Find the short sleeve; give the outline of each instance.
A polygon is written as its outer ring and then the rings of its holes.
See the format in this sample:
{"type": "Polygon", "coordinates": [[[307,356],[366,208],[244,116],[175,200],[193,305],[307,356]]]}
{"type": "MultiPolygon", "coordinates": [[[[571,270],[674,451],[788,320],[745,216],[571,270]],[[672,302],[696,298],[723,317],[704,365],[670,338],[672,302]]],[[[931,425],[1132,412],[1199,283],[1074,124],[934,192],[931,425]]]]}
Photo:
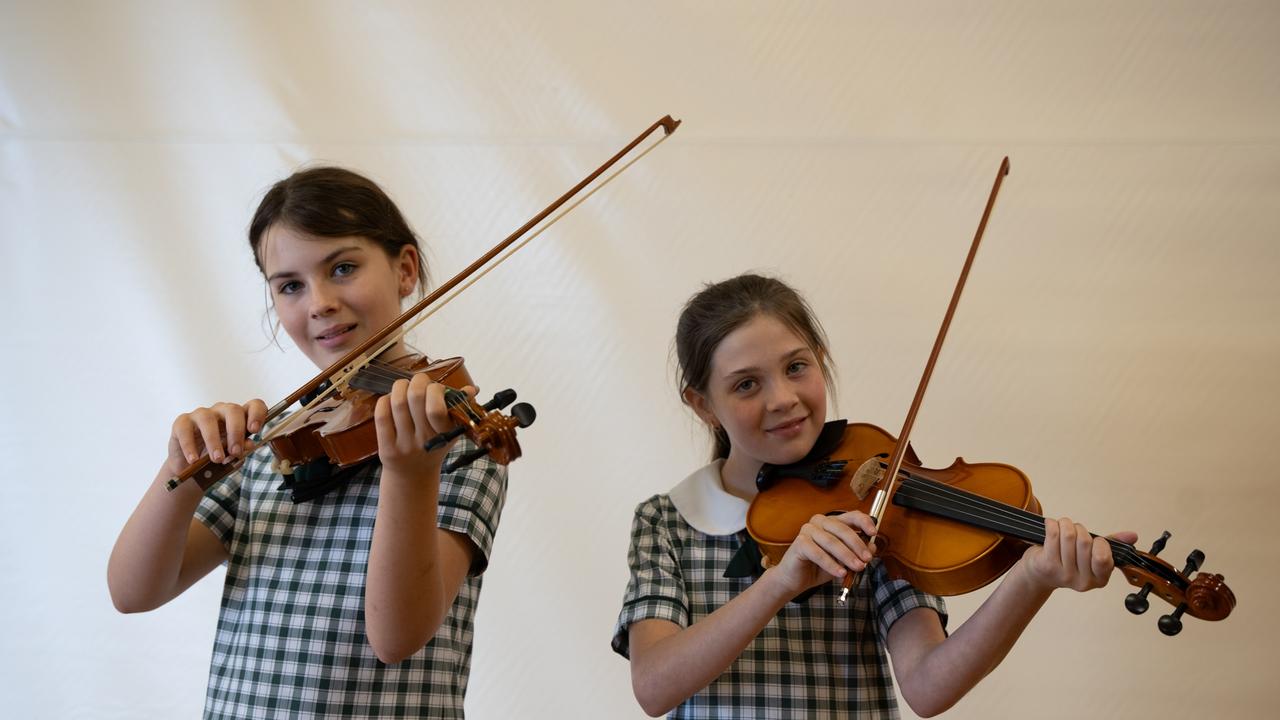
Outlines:
{"type": "MultiPolygon", "coordinates": [[[[441,476],[438,500],[437,525],[442,529],[464,535],[470,539],[477,551],[469,572],[473,577],[482,574],[487,567],[507,490],[507,469],[486,455],[441,476]]],[[[444,464],[474,450],[478,447],[464,437],[450,450],[444,464]]]]}
{"type": "Polygon", "coordinates": [[[895,622],[912,610],[923,607],[934,610],[939,616],[940,622],[945,633],[948,617],[944,600],[940,597],[919,590],[904,580],[890,579],[882,563],[877,560],[872,563],[873,607],[879,638],[882,644],[887,647],[888,635],[890,629],[895,622]]]}
{"type": "Polygon", "coordinates": [[[672,537],[670,524],[664,520],[664,515],[675,515],[674,507],[669,507],[667,513],[662,512],[662,496],[656,496],[638,507],[633,521],[630,547],[628,553],[630,576],[624,595],[623,604],[614,632],[611,645],[614,651],[629,659],[629,628],[635,622],[648,619],[660,619],[672,622],[683,628],[690,624],[687,596],[676,545],[672,537]]]}

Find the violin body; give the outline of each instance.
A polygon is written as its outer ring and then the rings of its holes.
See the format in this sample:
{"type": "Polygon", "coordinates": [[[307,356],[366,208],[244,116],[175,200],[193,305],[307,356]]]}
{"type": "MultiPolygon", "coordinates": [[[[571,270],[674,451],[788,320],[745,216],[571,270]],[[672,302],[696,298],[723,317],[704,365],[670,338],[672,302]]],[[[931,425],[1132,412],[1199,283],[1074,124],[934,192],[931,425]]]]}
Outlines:
{"type": "MultiPolygon", "coordinates": [[[[961,523],[919,510],[896,506],[881,519],[876,549],[889,574],[932,594],[947,596],[963,594],[989,584],[1009,570],[1028,546],[1025,541],[997,532],[961,523]]],[[[884,485],[884,479],[857,472],[870,460],[891,455],[897,442],[891,434],[872,424],[851,423],[846,426],[842,440],[829,459],[848,462],[838,481],[825,489],[804,478],[779,476],[767,491],[759,493],[748,508],[747,529],[764,553],[776,565],[804,524],[815,514],[836,514],[856,510],[869,513],[875,493],[884,485]]],[[[925,469],[912,449],[908,448],[904,468],[917,475],[1036,514],[1041,510],[1027,477],[1015,467],[998,463],[970,464],[959,458],[945,469],[925,469]]]]}
{"type": "MultiPolygon", "coordinates": [[[[277,459],[293,465],[301,465],[325,456],[341,468],[364,462],[378,453],[374,413],[378,397],[386,393],[395,376],[369,378],[367,373],[363,381],[357,380],[339,390],[332,391],[321,401],[304,410],[305,415],[297,421],[289,432],[270,438],[269,443],[277,459]]],[[[460,356],[432,362],[421,355],[405,356],[386,365],[408,374],[425,373],[435,382],[459,389],[474,383],[460,356]]]]}

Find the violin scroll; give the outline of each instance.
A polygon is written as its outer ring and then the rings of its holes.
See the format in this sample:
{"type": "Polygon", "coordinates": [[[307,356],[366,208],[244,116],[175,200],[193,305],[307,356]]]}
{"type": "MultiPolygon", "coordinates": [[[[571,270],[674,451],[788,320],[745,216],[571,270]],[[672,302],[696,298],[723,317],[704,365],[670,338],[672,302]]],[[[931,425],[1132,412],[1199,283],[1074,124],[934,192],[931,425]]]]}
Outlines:
{"type": "Polygon", "coordinates": [[[1141,588],[1138,592],[1130,593],[1125,600],[1126,609],[1136,615],[1144,614],[1149,607],[1148,595],[1154,591],[1157,596],[1174,606],[1174,611],[1161,617],[1158,622],[1159,631],[1168,636],[1178,635],[1182,628],[1181,618],[1184,613],[1206,621],[1221,620],[1228,616],[1236,604],[1235,595],[1225,583],[1222,575],[1199,572],[1193,580],[1190,576],[1202,566],[1205,556],[1203,552],[1197,549],[1188,554],[1186,567],[1180,572],[1156,555],[1164,548],[1171,534],[1166,530],[1153,544],[1150,552],[1141,552],[1126,544],[1111,541],[1116,564],[1131,585],[1141,588]]]}
{"type": "Polygon", "coordinates": [[[500,391],[487,403],[478,406],[466,393],[450,387],[444,397],[451,417],[455,423],[455,429],[431,438],[424,447],[432,451],[465,433],[479,448],[448,463],[442,470],[446,473],[467,465],[479,458],[489,454],[497,463],[505,465],[521,457],[521,449],[515,435],[515,429],[528,427],[536,418],[536,410],[527,403],[518,403],[511,407],[511,415],[503,415],[500,411],[516,399],[516,391],[509,389],[500,391]]]}

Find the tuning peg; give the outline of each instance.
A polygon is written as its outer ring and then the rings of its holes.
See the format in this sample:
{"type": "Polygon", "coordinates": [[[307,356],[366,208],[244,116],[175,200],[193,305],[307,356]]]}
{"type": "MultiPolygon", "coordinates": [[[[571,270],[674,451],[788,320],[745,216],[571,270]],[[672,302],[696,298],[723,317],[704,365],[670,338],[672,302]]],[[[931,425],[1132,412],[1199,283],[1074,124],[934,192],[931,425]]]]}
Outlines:
{"type": "Polygon", "coordinates": [[[482,406],[487,411],[491,411],[501,409],[512,403],[517,397],[516,392],[512,389],[506,389],[496,393],[491,400],[482,406]]]}
{"type": "Polygon", "coordinates": [[[1162,532],[1160,537],[1154,541],[1151,547],[1150,552],[1151,555],[1157,555],[1164,549],[1168,539],[1171,537],[1171,533],[1167,530],[1162,532]]]}
{"type": "Polygon", "coordinates": [[[463,434],[468,429],[464,426],[458,426],[447,432],[439,434],[429,439],[423,448],[429,451],[436,449],[442,446],[463,434]]]}
{"type": "Polygon", "coordinates": [[[1149,602],[1147,598],[1148,593],[1152,590],[1152,584],[1148,583],[1143,586],[1139,592],[1127,594],[1125,601],[1125,606],[1127,610],[1133,614],[1140,615],[1146,612],[1149,608],[1149,602]]]}
{"type": "Polygon", "coordinates": [[[529,403],[518,403],[511,408],[511,415],[516,418],[519,427],[526,428],[530,426],[536,418],[536,411],[529,403]]]}
{"type": "Polygon", "coordinates": [[[1167,636],[1175,636],[1182,630],[1182,623],[1180,618],[1188,606],[1184,603],[1177,606],[1174,612],[1170,614],[1162,616],[1158,622],[1158,627],[1161,632],[1167,636]]]}
{"type": "Polygon", "coordinates": [[[1195,549],[1187,556],[1187,564],[1181,573],[1189,578],[1191,573],[1197,571],[1202,565],[1206,555],[1199,549],[1195,549]]]}

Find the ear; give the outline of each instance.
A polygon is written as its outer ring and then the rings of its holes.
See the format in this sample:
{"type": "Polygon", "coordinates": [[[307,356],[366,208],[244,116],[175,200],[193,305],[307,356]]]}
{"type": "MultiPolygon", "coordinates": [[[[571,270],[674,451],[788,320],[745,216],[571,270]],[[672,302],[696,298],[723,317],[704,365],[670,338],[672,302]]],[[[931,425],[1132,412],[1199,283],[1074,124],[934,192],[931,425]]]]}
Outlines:
{"type": "Polygon", "coordinates": [[[682,398],[687,405],[709,426],[714,429],[719,428],[721,424],[712,409],[709,402],[706,397],[692,388],[686,387],[682,394],[682,398]]]}
{"type": "Polygon", "coordinates": [[[419,256],[417,248],[411,245],[407,244],[401,247],[398,256],[393,264],[396,270],[399,284],[399,293],[401,298],[407,297],[413,293],[419,281],[419,256]]]}

